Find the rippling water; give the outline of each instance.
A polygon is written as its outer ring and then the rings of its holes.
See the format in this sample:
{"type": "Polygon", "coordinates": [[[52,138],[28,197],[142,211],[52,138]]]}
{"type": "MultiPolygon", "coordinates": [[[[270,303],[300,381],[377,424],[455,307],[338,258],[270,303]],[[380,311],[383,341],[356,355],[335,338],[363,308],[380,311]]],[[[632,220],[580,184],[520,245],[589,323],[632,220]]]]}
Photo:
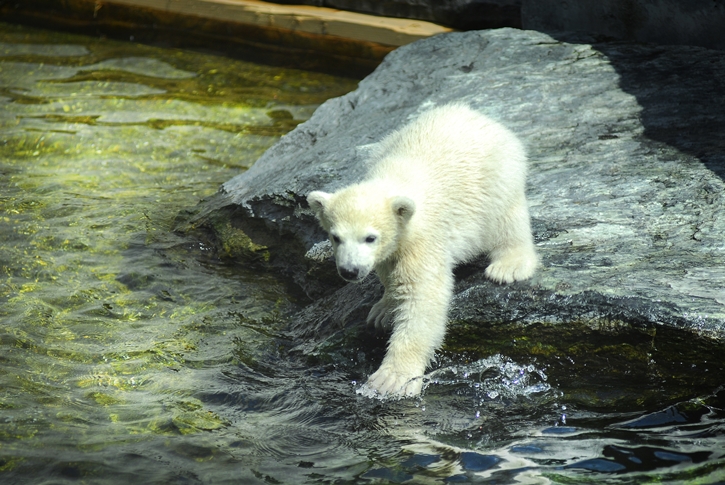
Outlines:
{"type": "Polygon", "coordinates": [[[320,483],[716,483],[725,479],[725,390],[669,391],[665,379],[636,376],[633,381],[578,378],[570,383],[572,367],[496,354],[482,359],[443,355],[421,399],[385,402],[357,395],[357,387],[381,356],[385,339],[363,337],[315,359],[288,352],[297,343],[285,324],[300,306],[277,279],[226,264],[200,243],[171,232],[177,214],[215,191],[220,184],[251,165],[277,138],[308,117],[323,100],[354,89],[355,81],[312,73],[254,65],[221,57],[60,34],[0,24],[0,481],[4,483],[320,483]],[[637,390],[654,388],[662,402],[637,401],[637,390]]]}

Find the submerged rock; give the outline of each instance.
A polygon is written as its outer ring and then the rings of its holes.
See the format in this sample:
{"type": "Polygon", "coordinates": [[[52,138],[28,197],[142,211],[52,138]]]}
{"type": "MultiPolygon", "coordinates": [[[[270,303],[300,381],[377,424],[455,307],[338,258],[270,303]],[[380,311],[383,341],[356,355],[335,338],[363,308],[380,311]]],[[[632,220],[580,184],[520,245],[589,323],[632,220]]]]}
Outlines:
{"type": "Polygon", "coordinates": [[[356,91],[324,103],[315,114],[269,149],[249,171],[231,180],[199,210],[193,224],[227,229],[215,232],[219,238],[234,228],[247,243],[242,254],[264,247],[264,262],[288,274],[316,301],[295,319],[298,336],[319,339],[348,324],[359,324],[381,290],[376,281],[345,289],[319,243],[326,238],[306,206],[305,195],[314,188],[332,191],[360,179],[366,170],[365,148],[428,107],[462,100],[518,133],[530,154],[529,199],[535,236],[542,263],[533,280],[502,287],[484,279],[485,258],[459,268],[448,345],[456,349],[477,350],[488,337],[500,342],[538,327],[539,343],[526,346],[527,352],[570,341],[561,335],[622,335],[621,343],[644,339],[636,358],[648,363],[657,347],[678,348],[657,339],[688,334],[716,347],[725,340],[725,218],[723,214],[725,161],[725,57],[722,52],[683,46],[655,46],[620,43],[588,43],[582,38],[557,39],[537,32],[503,29],[441,35],[400,48],[390,54],[376,71],[361,82],[356,91]]]}

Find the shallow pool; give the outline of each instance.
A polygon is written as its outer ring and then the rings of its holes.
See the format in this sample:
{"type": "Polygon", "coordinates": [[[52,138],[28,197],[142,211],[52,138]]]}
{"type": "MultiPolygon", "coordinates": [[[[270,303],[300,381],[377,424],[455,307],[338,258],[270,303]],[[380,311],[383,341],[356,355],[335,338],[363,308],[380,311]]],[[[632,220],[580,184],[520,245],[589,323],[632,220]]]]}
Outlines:
{"type": "MultiPolygon", "coordinates": [[[[295,301],[284,282],[217,259],[210,247],[173,231],[178,214],[216,191],[220,184],[249,167],[277,138],[308,117],[323,100],[355,89],[355,80],[252,64],[217,56],[67,35],[0,24],[0,445],[0,483],[178,484],[261,483],[716,483],[725,480],[725,390],[716,386],[683,394],[681,385],[671,393],[663,376],[632,376],[632,380],[587,381],[580,368],[574,384],[568,380],[575,362],[552,363],[499,354],[473,359],[443,353],[423,398],[384,403],[356,395],[357,384],[381,357],[385,339],[356,338],[316,359],[287,352],[298,343],[286,323],[304,302],[295,301]],[[631,398],[618,407],[617,398],[641,386],[657,386],[661,404],[631,398]],[[615,395],[617,399],[588,399],[587,392],[615,395]]],[[[722,372],[721,363],[711,363],[712,372],[722,372]]]]}

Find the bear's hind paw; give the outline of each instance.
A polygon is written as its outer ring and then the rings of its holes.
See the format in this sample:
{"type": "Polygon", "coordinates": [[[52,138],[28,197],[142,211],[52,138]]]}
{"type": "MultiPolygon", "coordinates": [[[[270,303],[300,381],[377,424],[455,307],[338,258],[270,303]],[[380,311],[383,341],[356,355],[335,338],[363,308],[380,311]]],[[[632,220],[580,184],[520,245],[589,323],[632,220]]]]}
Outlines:
{"type": "Polygon", "coordinates": [[[538,264],[538,259],[536,255],[533,251],[527,252],[509,254],[498,258],[492,261],[490,265],[485,270],[485,276],[496,283],[510,283],[529,279],[534,273],[538,264]]]}
{"type": "Polygon", "coordinates": [[[392,326],[393,318],[393,314],[391,310],[391,304],[383,298],[373,306],[368,315],[367,320],[368,325],[374,325],[377,331],[382,331],[389,330],[392,326]]]}

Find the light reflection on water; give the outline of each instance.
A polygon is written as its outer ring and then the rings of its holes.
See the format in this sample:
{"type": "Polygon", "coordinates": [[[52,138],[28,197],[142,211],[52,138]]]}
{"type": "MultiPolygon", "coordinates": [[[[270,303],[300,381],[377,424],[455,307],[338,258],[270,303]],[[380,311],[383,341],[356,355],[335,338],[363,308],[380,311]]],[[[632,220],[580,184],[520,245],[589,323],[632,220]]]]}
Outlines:
{"type": "Polygon", "coordinates": [[[406,483],[587,483],[612,479],[618,483],[643,483],[650,478],[677,483],[692,478],[704,483],[723,478],[723,392],[646,412],[593,411],[570,400],[544,366],[518,363],[500,354],[470,363],[447,359],[432,373],[423,399],[385,402],[355,394],[384,345],[370,338],[358,348],[341,348],[332,360],[315,362],[287,352],[296,342],[285,330],[285,319],[299,307],[279,280],[223,264],[204,245],[171,232],[176,215],[249,166],[278,137],[309,116],[324,99],[354,89],[354,81],[311,73],[258,66],[224,58],[58,34],[0,25],[0,427],[0,482],[5,483],[406,483]]]}

